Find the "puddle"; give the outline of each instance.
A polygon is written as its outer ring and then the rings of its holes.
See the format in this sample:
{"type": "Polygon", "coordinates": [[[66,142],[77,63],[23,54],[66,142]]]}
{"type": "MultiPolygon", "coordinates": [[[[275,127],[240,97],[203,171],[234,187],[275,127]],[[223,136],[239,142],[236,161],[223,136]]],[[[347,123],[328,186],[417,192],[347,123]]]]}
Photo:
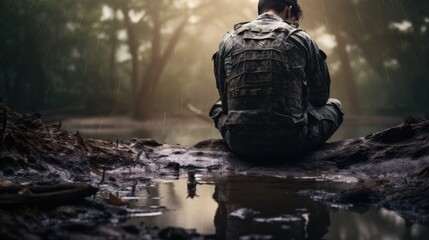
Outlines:
{"type": "Polygon", "coordinates": [[[354,183],[323,181],[311,178],[307,179],[285,179],[262,177],[238,176],[213,176],[191,175],[190,181],[187,179],[155,181],[144,190],[136,191],[135,196],[119,196],[130,203],[131,218],[124,225],[143,223],[158,226],[162,228],[171,226],[189,229],[194,229],[203,234],[216,234],[217,239],[372,239],[429,239],[429,228],[417,224],[407,225],[404,220],[395,213],[391,211],[373,206],[362,206],[322,203],[321,199],[334,195],[342,190],[350,189],[354,183]]]}
{"type": "Polygon", "coordinates": [[[132,203],[131,208],[142,210],[140,214],[146,214],[147,206],[158,207],[163,213],[158,216],[149,216],[141,218],[137,217],[128,220],[124,225],[133,224],[137,224],[143,222],[148,225],[158,226],[162,228],[171,226],[180,227],[187,229],[195,229],[202,234],[212,234],[216,231],[213,222],[213,216],[215,216],[217,204],[212,197],[214,190],[214,184],[198,184],[196,193],[188,192],[187,179],[183,179],[175,181],[156,181],[146,190],[135,193],[140,199],[132,203]]]}

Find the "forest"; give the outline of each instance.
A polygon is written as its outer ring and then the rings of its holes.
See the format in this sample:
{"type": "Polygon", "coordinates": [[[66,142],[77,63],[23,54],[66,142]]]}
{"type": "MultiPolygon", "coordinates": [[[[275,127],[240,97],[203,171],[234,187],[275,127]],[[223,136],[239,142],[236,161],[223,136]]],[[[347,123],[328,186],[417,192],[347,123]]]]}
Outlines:
{"type": "MultiPolygon", "coordinates": [[[[327,54],[331,78],[331,97],[340,99],[345,113],[344,123],[334,136],[326,142],[300,154],[245,156],[233,153],[206,115],[218,97],[211,59],[223,35],[237,23],[257,18],[257,0],[0,0],[0,235],[2,239],[149,239],[157,240],[270,239],[429,239],[429,93],[429,0],[299,0],[305,16],[299,24],[327,54]]],[[[274,141],[265,141],[268,147],[274,141]]]]}
{"type": "MultiPolygon", "coordinates": [[[[166,0],[152,1],[130,0],[58,0],[1,0],[0,5],[0,96],[7,105],[19,111],[60,112],[83,115],[97,114],[108,115],[128,115],[138,119],[146,119],[156,112],[182,112],[185,104],[190,103],[206,112],[217,98],[212,67],[211,56],[216,50],[221,37],[236,23],[253,20],[256,16],[256,0],[215,1],[203,0],[166,0]]],[[[332,81],[332,96],[341,99],[344,104],[346,115],[423,115],[428,113],[427,107],[429,83],[428,79],[429,3],[423,0],[316,0],[300,0],[305,15],[301,25],[315,40],[321,49],[327,52],[332,81]]]]}

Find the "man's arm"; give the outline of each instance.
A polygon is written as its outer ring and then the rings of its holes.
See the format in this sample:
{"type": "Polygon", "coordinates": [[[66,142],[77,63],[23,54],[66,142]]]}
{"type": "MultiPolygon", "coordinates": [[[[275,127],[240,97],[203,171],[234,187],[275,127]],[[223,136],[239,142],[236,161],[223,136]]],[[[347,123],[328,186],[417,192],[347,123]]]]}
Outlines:
{"type": "Polygon", "coordinates": [[[310,48],[310,55],[308,60],[308,64],[306,67],[306,72],[308,77],[309,97],[309,102],[314,105],[320,106],[325,105],[329,98],[330,92],[330,84],[331,82],[328,67],[326,61],[327,56],[323,51],[318,48],[314,41],[311,41],[310,48]]]}
{"type": "Polygon", "coordinates": [[[329,98],[330,92],[330,82],[331,84],[330,76],[326,62],[326,54],[315,45],[315,53],[312,57],[314,61],[310,61],[309,68],[306,72],[308,73],[309,98],[309,102],[314,105],[320,106],[325,105],[329,98]]]}
{"type": "Polygon", "coordinates": [[[220,50],[214,54],[212,58],[214,66],[214,73],[216,82],[216,86],[218,90],[219,95],[221,98],[222,100],[222,96],[224,91],[225,74],[223,68],[224,63],[220,56],[221,56],[220,50]]]}
{"type": "Polygon", "coordinates": [[[307,33],[303,32],[299,32],[298,35],[303,45],[301,46],[305,47],[306,57],[306,63],[305,70],[309,92],[308,93],[309,102],[314,105],[319,106],[325,105],[329,98],[330,92],[330,83],[331,83],[329,71],[326,62],[327,55],[323,51],[319,49],[317,45],[310,37],[307,33]]]}
{"type": "Polygon", "coordinates": [[[230,48],[229,46],[231,43],[231,36],[228,32],[224,37],[219,46],[219,50],[213,55],[214,69],[215,76],[216,80],[216,84],[222,103],[223,111],[227,114],[227,96],[225,86],[225,82],[230,70],[231,66],[230,57],[228,56],[228,52],[230,48]]]}

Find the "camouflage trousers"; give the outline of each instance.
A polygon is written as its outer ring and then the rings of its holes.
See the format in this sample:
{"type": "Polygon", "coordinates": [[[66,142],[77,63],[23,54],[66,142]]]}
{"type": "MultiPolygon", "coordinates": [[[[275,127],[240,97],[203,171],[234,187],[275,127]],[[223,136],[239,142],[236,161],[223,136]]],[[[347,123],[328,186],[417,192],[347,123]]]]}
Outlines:
{"type": "Polygon", "coordinates": [[[332,136],[342,123],[343,119],[343,114],[338,100],[330,99],[326,105],[320,107],[310,106],[307,111],[307,124],[303,126],[278,126],[256,125],[235,125],[231,126],[226,124],[227,115],[223,113],[221,103],[217,102],[212,108],[210,112],[210,116],[213,120],[217,129],[219,130],[223,138],[231,150],[238,155],[251,156],[265,156],[272,155],[276,156],[293,155],[303,153],[323,144],[332,136]]]}

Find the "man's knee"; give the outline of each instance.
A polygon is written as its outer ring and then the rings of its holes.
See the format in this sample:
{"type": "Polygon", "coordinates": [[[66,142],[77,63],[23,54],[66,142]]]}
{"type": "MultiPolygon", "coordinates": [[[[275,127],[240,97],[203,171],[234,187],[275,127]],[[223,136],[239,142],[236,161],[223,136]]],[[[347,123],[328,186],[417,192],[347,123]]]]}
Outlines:
{"type": "Polygon", "coordinates": [[[336,126],[337,127],[339,127],[343,121],[343,113],[341,110],[341,104],[338,100],[334,99],[330,99],[327,103],[326,105],[319,107],[311,107],[308,109],[309,119],[309,125],[312,125],[321,121],[329,121],[333,122],[336,126]]]}
{"type": "Polygon", "coordinates": [[[322,144],[326,142],[339,128],[343,121],[343,115],[342,109],[341,102],[336,99],[329,99],[326,105],[321,107],[309,108],[308,112],[312,120],[307,127],[308,131],[307,140],[307,148],[310,149],[322,144]]]}
{"type": "Polygon", "coordinates": [[[337,99],[333,98],[329,98],[327,104],[331,104],[335,106],[341,111],[342,111],[342,106],[341,102],[337,99]]]}
{"type": "Polygon", "coordinates": [[[212,118],[214,120],[221,114],[222,110],[222,105],[221,101],[219,101],[215,103],[210,110],[209,113],[210,118],[212,118]]]}
{"type": "Polygon", "coordinates": [[[211,117],[214,122],[215,126],[219,131],[221,134],[223,138],[225,138],[226,126],[225,127],[226,116],[223,111],[221,101],[217,101],[212,107],[209,113],[210,119],[211,117]]]}

